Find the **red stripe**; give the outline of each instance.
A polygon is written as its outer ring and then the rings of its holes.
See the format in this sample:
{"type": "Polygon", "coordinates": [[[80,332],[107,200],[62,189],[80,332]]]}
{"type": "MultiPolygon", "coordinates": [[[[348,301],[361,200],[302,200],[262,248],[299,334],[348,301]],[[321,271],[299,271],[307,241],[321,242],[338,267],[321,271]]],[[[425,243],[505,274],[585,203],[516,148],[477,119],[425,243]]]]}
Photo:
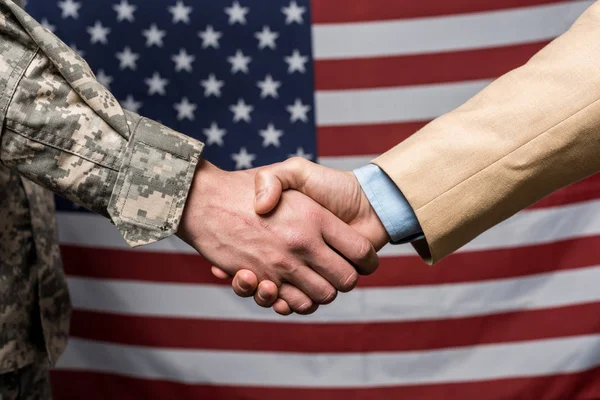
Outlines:
{"type": "Polygon", "coordinates": [[[484,49],[420,55],[334,60],[318,60],[315,64],[315,83],[317,91],[334,90],[360,89],[441,83],[496,78],[526,63],[531,57],[548,43],[548,41],[528,44],[484,49]]]}
{"type": "Polygon", "coordinates": [[[570,374],[561,374],[539,377],[515,378],[473,382],[360,389],[356,388],[338,389],[269,388],[257,386],[226,386],[188,385],[174,382],[133,378],[103,373],[64,371],[53,371],[52,377],[55,400],[85,400],[194,399],[248,400],[380,400],[387,399],[436,400],[503,400],[507,399],[564,400],[590,400],[600,398],[600,367],[583,372],[570,374]]]}
{"type": "Polygon", "coordinates": [[[77,310],[73,314],[71,325],[71,336],[85,339],[129,345],[169,348],[310,353],[385,352],[427,350],[497,343],[505,343],[583,335],[600,333],[600,302],[549,309],[514,312],[474,317],[402,322],[368,323],[276,323],[262,322],[128,316],[77,310]]]}
{"type": "MultiPolygon", "coordinates": [[[[415,256],[382,257],[379,269],[374,275],[360,278],[359,287],[371,287],[421,285],[477,281],[529,275],[561,270],[565,270],[600,264],[600,235],[546,244],[481,251],[455,253],[443,260],[435,268],[426,268],[421,259],[415,256]]],[[[210,284],[222,284],[229,285],[229,281],[216,280],[210,272],[210,264],[200,256],[190,254],[164,253],[91,248],[63,245],[62,252],[66,273],[73,276],[108,279],[210,284]]]]}
{"type": "Polygon", "coordinates": [[[417,122],[381,124],[338,126],[324,127],[320,125],[317,129],[317,146],[318,152],[321,157],[337,157],[379,154],[383,153],[392,148],[426,125],[430,121],[416,121],[417,122]]]}
{"type": "Polygon", "coordinates": [[[361,277],[358,287],[387,287],[446,284],[472,282],[528,276],[538,274],[577,269],[600,264],[600,236],[595,236],[540,245],[471,252],[461,252],[450,255],[434,267],[426,267],[420,258],[414,256],[381,258],[380,267],[373,275],[361,277]]]}
{"type": "Polygon", "coordinates": [[[430,17],[436,16],[462,14],[480,12],[487,12],[522,7],[568,2],[564,0],[507,0],[485,1],[459,0],[450,1],[446,0],[431,0],[427,1],[415,0],[344,0],[343,7],[338,0],[312,0],[311,5],[312,19],[315,24],[359,22],[430,17]]]}
{"type": "MultiPolygon", "coordinates": [[[[471,252],[454,253],[440,262],[436,267],[430,268],[426,267],[421,259],[415,256],[382,257],[379,269],[374,275],[360,278],[359,287],[386,287],[470,282],[530,275],[554,271],[575,269],[600,264],[600,235],[552,243],[522,247],[471,252]]],[[[89,248],[62,245],[62,251],[65,268],[67,275],[91,278],[199,284],[210,284],[229,285],[230,281],[222,281],[214,278],[210,272],[210,264],[200,256],[188,254],[166,253],[89,248]]]]}

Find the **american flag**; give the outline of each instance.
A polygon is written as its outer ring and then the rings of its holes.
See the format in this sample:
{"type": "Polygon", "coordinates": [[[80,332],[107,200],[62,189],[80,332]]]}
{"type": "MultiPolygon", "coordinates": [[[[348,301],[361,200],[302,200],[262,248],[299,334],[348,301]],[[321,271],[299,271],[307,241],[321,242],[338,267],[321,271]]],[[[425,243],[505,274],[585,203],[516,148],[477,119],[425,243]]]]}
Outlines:
{"type": "MultiPolygon", "coordinates": [[[[132,251],[108,222],[59,200],[58,218],[64,259],[74,306],[70,346],[52,375],[56,399],[398,399],[600,399],[600,176],[594,176],[556,193],[490,230],[435,267],[427,267],[408,245],[384,247],[378,273],[360,280],[359,287],[309,317],[281,317],[233,294],[228,284],[212,279],[207,262],[175,238],[132,251]]],[[[207,143],[205,157],[225,169],[257,167],[298,154],[332,167],[348,170],[365,164],[436,117],[455,108],[500,75],[520,65],[551,40],[565,31],[592,2],[555,0],[312,0],[61,0],[29,0],[28,11],[84,56],[104,84],[129,108],[207,143]]]]}

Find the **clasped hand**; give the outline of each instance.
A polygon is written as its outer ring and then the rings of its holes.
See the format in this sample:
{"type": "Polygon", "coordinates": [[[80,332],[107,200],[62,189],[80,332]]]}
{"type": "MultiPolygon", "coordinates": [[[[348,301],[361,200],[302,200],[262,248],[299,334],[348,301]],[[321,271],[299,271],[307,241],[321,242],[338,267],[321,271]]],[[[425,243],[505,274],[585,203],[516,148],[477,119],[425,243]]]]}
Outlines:
{"type": "Polygon", "coordinates": [[[204,160],[199,166],[193,182],[177,234],[214,265],[212,273],[223,280],[233,277],[232,286],[237,295],[244,297],[254,296],[256,303],[264,307],[272,307],[283,316],[291,313],[310,314],[320,305],[332,302],[339,291],[348,292],[356,286],[359,274],[367,275],[375,271],[379,263],[376,252],[390,239],[352,173],[327,168],[300,158],[294,158],[284,162],[253,170],[232,172],[222,171],[204,160]]]}

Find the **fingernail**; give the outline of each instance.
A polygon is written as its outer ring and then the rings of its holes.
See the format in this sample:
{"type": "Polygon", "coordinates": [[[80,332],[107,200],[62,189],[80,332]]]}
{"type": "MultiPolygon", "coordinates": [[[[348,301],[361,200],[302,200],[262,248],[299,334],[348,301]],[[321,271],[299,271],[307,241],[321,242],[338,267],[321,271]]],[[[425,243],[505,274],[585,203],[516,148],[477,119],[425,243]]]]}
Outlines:
{"type": "Polygon", "coordinates": [[[263,294],[263,293],[259,291],[258,294],[259,299],[263,300],[267,300],[266,299],[263,294]]]}

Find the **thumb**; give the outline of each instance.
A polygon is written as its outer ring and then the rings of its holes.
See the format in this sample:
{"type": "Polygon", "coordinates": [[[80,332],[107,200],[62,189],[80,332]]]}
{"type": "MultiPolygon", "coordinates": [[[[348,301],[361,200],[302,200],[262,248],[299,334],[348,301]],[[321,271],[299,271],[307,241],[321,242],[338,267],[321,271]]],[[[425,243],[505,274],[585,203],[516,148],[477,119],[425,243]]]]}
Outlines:
{"type": "Polygon", "coordinates": [[[302,191],[303,186],[306,179],[306,173],[310,165],[308,161],[298,157],[260,169],[255,176],[255,212],[258,214],[265,214],[273,210],[278,203],[283,191],[291,188],[302,191]]]}
{"type": "Polygon", "coordinates": [[[279,202],[283,189],[282,184],[275,173],[276,172],[274,167],[267,167],[258,171],[255,176],[255,212],[260,215],[269,213],[271,211],[276,207],[279,202]]]}
{"type": "Polygon", "coordinates": [[[216,266],[212,266],[211,268],[211,272],[216,278],[221,279],[230,279],[233,277],[220,268],[216,266]]]}

